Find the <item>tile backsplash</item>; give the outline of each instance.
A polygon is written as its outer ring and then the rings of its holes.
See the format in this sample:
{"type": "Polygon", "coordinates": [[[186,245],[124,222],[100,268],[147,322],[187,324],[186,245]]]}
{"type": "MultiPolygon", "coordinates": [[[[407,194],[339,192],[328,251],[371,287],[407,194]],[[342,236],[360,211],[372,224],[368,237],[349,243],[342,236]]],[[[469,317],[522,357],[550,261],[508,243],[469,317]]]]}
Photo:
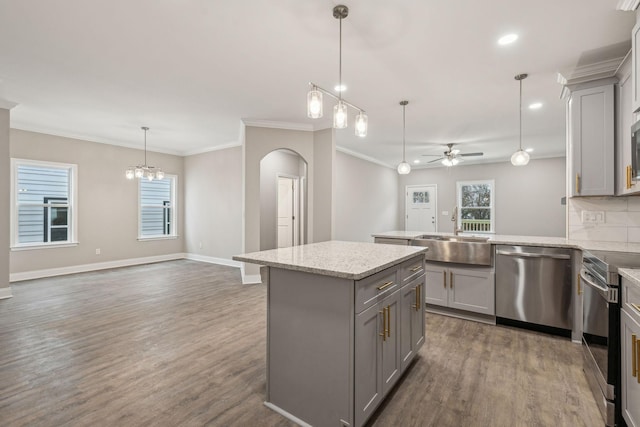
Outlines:
{"type": "Polygon", "coordinates": [[[592,240],[618,242],[629,242],[640,243],[640,196],[630,196],[626,197],[580,197],[568,199],[568,238],[582,240],[592,240]],[[592,217],[596,222],[588,222],[592,217]],[[600,213],[604,213],[602,218],[600,213]]]}

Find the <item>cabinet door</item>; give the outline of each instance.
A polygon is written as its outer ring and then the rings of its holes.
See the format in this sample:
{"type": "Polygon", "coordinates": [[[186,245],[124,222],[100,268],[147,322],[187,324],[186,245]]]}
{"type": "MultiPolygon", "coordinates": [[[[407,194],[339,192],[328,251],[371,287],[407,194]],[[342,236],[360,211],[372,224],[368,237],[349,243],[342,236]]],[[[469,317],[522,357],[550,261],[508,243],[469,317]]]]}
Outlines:
{"type": "Polygon", "coordinates": [[[633,319],[625,310],[621,310],[621,360],[622,396],[621,411],[626,422],[629,427],[640,427],[640,365],[640,343],[640,324],[633,319]],[[633,338],[633,337],[635,337],[635,344],[633,338]]]}
{"type": "Polygon", "coordinates": [[[447,301],[447,268],[432,264],[427,263],[425,266],[425,278],[426,282],[425,297],[425,303],[443,306],[447,306],[448,302],[447,301]]]}
{"type": "Polygon", "coordinates": [[[386,339],[382,341],[382,388],[383,396],[386,395],[391,388],[399,378],[401,366],[400,346],[401,338],[400,315],[400,291],[397,291],[382,301],[382,307],[387,310],[386,318],[387,320],[387,335],[386,339]]]}
{"type": "Polygon", "coordinates": [[[634,26],[632,33],[632,72],[631,76],[632,80],[632,111],[637,112],[640,108],[640,83],[639,79],[640,67],[640,22],[634,26]]]}
{"type": "Polygon", "coordinates": [[[620,68],[620,83],[616,85],[617,89],[616,94],[616,165],[616,195],[621,195],[633,193],[639,190],[633,179],[632,169],[632,155],[631,132],[632,120],[633,116],[632,109],[632,80],[629,63],[633,60],[629,58],[627,61],[624,61],[620,68]]]}
{"type": "Polygon", "coordinates": [[[400,346],[401,350],[401,371],[404,371],[408,365],[413,359],[416,353],[424,341],[424,330],[425,326],[424,319],[424,275],[404,286],[401,290],[401,306],[400,310],[401,322],[401,342],[400,346]]]}
{"type": "Polygon", "coordinates": [[[449,275],[450,284],[449,295],[449,307],[457,309],[491,315],[495,315],[495,287],[494,272],[490,269],[481,269],[449,268],[449,275]]]}
{"type": "Polygon", "coordinates": [[[382,345],[383,339],[381,335],[385,329],[382,303],[379,303],[358,314],[355,323],[355,350],[354,377],[355,397],[354,402],[355,406],[354,417],[356,426],[360,426],[371,415],[382,399],[382,345]]]}
{"type": "Polygon", "coordinates": [[[572,182],[570,186],[571,196],[605,196],[614,194],[614,93],[612,83],[607,85],[573,91],[569,103],[571,162],[571,177],[572,182]]]}

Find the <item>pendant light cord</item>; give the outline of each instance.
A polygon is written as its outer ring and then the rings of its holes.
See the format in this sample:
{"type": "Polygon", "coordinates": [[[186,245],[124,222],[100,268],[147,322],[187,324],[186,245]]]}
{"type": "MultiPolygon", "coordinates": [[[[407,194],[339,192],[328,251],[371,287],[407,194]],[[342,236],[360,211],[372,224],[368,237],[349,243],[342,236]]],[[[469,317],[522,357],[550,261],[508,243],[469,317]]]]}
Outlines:
{"type": "Polygon", "coordinates": [[[405,114],[406,105],[403,105],[403,162],[405,162],[405,133],[406,129],[405,114]]]}
{"type": "Polygon", "coordinates": [[[144,129],[144,156],[145,160],[144,161],[144,165],[147,166],[147,129],[144,129]]]}
{"type": "Polygon", "coordinates": [[[519,94],[520,98],[519,103],[520,101],[519,110],[519,150],[522,151],[522,79],[520,79],[519,82],[520,89],[519,94]]]}
{"type": "Polygon", "coordinates": [[[341,71],[342,65],[342,17],[340,17],[339,20],[339,101],[341,101],[342,97],[342,88],[343,90],[342,83],[341,71]]]}

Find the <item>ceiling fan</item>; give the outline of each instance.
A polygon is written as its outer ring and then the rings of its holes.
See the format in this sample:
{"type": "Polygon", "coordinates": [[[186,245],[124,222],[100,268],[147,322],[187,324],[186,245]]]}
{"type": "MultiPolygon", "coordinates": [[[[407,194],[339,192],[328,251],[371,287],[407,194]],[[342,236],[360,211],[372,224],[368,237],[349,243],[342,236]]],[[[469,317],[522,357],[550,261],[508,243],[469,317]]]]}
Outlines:
{"type": "MultiPolygon", "coordinates": [[[[439,161],[446,166],[453,166],[463,161],[461,157],[482,156],[483,154],[482,152],[468,153],[460,153],[460,149],[453,149],[454,144],[452,143],[446,144],[448,148],[443,154],[445,154],[436,159],[430,161],[427,163],[433,163],[439,161]]],[[[426,154],[422,156],[440,156],[438,155],[430,155],[426,154]]]]}

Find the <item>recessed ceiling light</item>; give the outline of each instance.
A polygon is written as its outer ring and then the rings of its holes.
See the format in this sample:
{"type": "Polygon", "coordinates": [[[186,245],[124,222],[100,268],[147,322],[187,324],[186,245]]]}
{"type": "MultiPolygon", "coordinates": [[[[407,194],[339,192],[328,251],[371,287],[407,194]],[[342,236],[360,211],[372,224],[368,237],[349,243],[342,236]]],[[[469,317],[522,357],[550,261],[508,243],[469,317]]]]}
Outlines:
{"type": "Polygon", "coordinates": [[[540,102],[536,102],[529,105],[529,109],[537,109],[541,108],[543,104],[540,102]]]}
{"type": "Polygon", "coordinates": [[[412,162],[415,164],[419,164],[420,162],[421,161],[417,159],[412,162]]]}
{"type": "Polygon", "coordinates": [[[518,39],[518,35],[516,34],[507,34],[498,39],[498,44],[501,45],[506,45],[510,44],[514,42],[518,39]]]}
{"type": "Polygon", "coordinates": [[[342,84],[344,85],[336,85],[334,88],[336,92],[343,92],[347,90],[347,89],[346,85],[342,84]]]}
{"type": "Polygon", "coordinates": [[[526,148],[525,151],[528,152],[532,152],[535,150],[532,148],[526,148]]]}

